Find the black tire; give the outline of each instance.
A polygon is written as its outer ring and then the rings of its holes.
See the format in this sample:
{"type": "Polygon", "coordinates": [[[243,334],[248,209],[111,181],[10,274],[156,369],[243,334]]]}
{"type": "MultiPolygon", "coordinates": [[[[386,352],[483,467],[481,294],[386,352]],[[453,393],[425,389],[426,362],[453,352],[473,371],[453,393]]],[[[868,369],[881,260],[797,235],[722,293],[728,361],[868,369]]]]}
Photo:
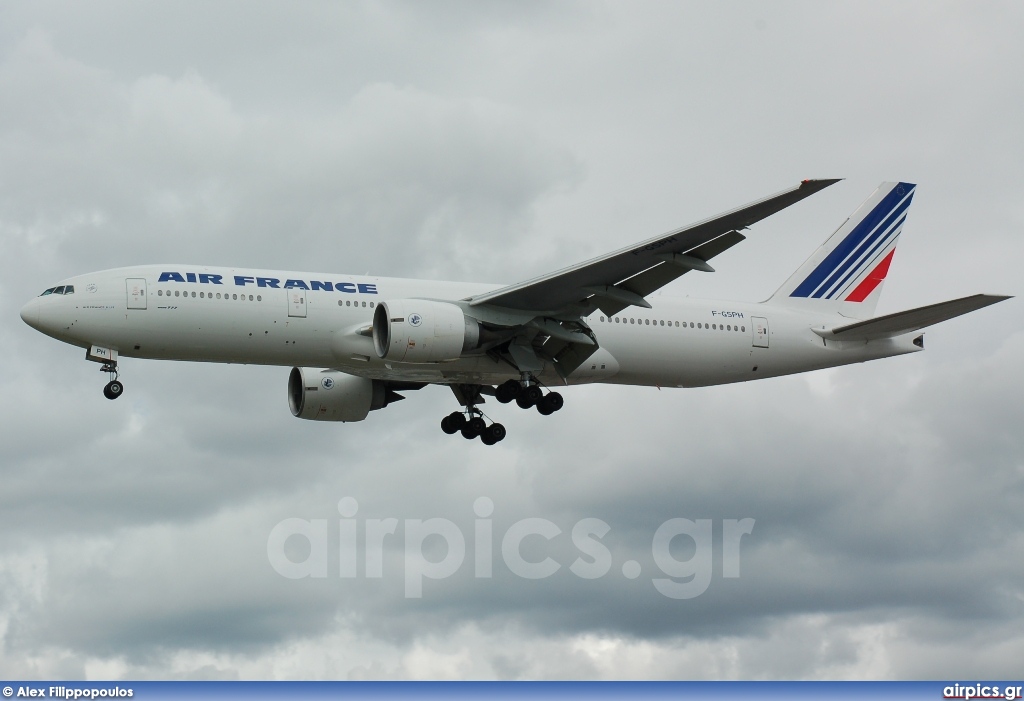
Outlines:
{"type": "Polygon", "coordinates": [[[492,445],[503,440],[507,434],[505,427],[499,423],[494,423],[486,429],[483,435],[483,439],[486,444],[492,445]]]}
{"type": "Polygon", "coordinates": [[[530,409],[533,405],[526,393],[520,393],[515,400],[518,406],[523,409],[530,409]]]}
{"type": "Polygon", "coordinates": [[[481,441],[486,445],[491,446],[489,445],[494,445],[497,441],[490,435],[489,431],[485,431],[480,437],[481,441]]]}
{"type": "Polygon", "coordinates": [[[467,420],[465,416],[462,412],[454,411],[446,417],[450,428],[452,429],[451,433],[454,433],[462,429],[465,425],[467,420]]]}
{"type": "Polygon", "coordinates": [[[537,403],[536,407],[538,411],[541,415],[547,416],[555,412],[555,410],[549,401],[546,395],[541,401],[537,403]]]}
{"type": "Polygon", "coordinates": [[[122,394],[124,389],[122,383],[116,380],[115,380],[108,383],[104,388],[103,392],[105,397],[111,400],[117,399],[122,394]]]}
{"type": "Polygon", "coordinates": [[[459,430],[452,425],[451,416],[445,416],[441,421],[441,427],[443,432],[450,435],[455,433],[459,430]]]}
{"type": "Polygon", "coordinates": [[[551,406],[553,412],[559,411],[564,405],[564,398],[559,392],[551,392],[545,397],[545,401],[551,406]]]}
{"type": "Polygon", "coordinates": [[[514,400],[520,392],[521,386],[516,380],[509,380],[496,387],[495,398],[501,403],[506,404],[514,400]]]}
{"type": "Polygon", "coordinates": [[[460,429],[460,431],[462,436],[468,440],[471,440],[478,437],[479,433],[476,432],[471,424],[467,424],[460,429]]]}
{"type": "Polygon", "coordinates": [[[474,432],[477,435],[482,435],[487,428],[485,420],[479,416],[475,416],[469,420],[468,425],[474,432]]]}
{"type": "Polygon", "coordinates": [[[531,406],[540,402],[544,395],[542,389],[537,385],[531,385],[523,390],[523,394],[525,394],[530,401],[531,406]]]}

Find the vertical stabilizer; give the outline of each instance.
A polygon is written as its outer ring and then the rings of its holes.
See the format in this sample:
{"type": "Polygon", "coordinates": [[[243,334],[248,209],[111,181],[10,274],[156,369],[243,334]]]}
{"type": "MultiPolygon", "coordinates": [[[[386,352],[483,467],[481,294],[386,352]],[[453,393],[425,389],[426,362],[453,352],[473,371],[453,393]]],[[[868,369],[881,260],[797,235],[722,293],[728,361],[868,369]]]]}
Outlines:
{"type": "Polygon", "coordinates": [[[770,299],[770,303],[839,313],[857,319],[870,318],[874,313],[916,186],[905,182],[888,182],[882,184],[850,217],[782,286],[770,299]]]}

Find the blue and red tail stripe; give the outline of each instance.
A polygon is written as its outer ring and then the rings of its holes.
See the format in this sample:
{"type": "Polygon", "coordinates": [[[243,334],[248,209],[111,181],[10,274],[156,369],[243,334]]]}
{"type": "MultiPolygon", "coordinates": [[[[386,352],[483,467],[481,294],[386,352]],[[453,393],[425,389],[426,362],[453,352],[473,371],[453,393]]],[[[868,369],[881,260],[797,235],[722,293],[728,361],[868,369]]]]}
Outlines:
{"type": "Polygon", "coordinates": [[[899,235],[906,217],[906,211],[912,200],[915,184],[901,182],[896,184],[880,201],[791,293],[790,297],[829,299],[842,298],[869,267],[872,271],[845,297],[846,301],[863,301],[885,276],[892,254],[892,250],[886,251],[899,235]]]}

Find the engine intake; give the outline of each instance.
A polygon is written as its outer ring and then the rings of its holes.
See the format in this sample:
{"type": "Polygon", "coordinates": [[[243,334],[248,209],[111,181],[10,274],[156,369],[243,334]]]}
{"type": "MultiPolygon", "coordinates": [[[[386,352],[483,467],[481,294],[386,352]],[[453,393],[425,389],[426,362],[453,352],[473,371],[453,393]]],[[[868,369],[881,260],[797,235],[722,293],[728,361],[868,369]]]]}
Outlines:
{"type": "Polygon", "coordinates": [[[385,382],[360,377],[334,370],[292,367],[288,382],[288,404],[293,416],[307,420],[353,422],[364,420],[370,411],[383,408],[390,403],[405,398],[390,389],[385,382]]]}
{"type": "Polygon", "coordinates": [[[402,299],[379,303],[375,309],[372,327],[374,346],[377,354],[381,359],[412,363],[427,363],[457,360],[464,352],[478,347],[480,342],[480,326],[476,320],[466,317],[461,308],[451,303],[426,300],[402,299]]]}

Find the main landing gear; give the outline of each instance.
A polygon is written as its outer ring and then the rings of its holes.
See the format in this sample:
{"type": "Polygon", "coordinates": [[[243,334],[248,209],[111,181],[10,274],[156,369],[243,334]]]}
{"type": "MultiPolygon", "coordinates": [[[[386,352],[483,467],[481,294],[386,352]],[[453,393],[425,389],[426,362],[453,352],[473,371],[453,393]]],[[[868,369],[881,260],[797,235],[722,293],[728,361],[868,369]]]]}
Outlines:
{"type": "Polygon", "coordinates": [[[502,424],[494,422],[488,425],[486,417],[476,406],[483,401],[482,393],[493,394],[499,402],[505,404],[515,401],[520,407],[525,409],[536,407],[539,413],[546,416],[560,410],[564,404],[563,396],[557,392],[551,391],[545,394],[532,375],[524,372],[522,381],[509,380],[493,389],[477,385],[451,385],[458,400],[466,408],[462,411],[456,411],[444,417],[441,422],[441,429],[449,435],[459,433],[467,439],[480,438],[485,445],[494,445],[506,437],[506,429],[502,424]]]}
{"type": "Polygon", "coordinates": [[[560,393],[553,391],[544,394],[540,386],[535,383],[524,384],[515,380],[508,380],[496,388],[495,397],[500,403],[508,403],[515,401],[520,408],[527,409],[535,406],[541,415],[549,415],[561,409],[564,404],[564,399],[560,393]]]}
{"type": "Polygon", "coordinates": [[[499,423],[492,423],[488,426],[482,412],[474,406],[469,406],[465,413],[457,411],[445,416],[441,422],[442,430],[448,434],[461,433],[463,437],[470,440],[479,437],[485,445],[493,445],[504,439],[507,433],[505,427],[499,423]]]}
{"type": "Polygon", "coordinates": [[[118,379],[119,375],[116,362],[105,363],[101,368],[101,372],[107,372],[111,380],[103,387],[103,393],[106,398],[112,400],[116,399],[121,396],[124,390],[123,384],[118,379]]]}

